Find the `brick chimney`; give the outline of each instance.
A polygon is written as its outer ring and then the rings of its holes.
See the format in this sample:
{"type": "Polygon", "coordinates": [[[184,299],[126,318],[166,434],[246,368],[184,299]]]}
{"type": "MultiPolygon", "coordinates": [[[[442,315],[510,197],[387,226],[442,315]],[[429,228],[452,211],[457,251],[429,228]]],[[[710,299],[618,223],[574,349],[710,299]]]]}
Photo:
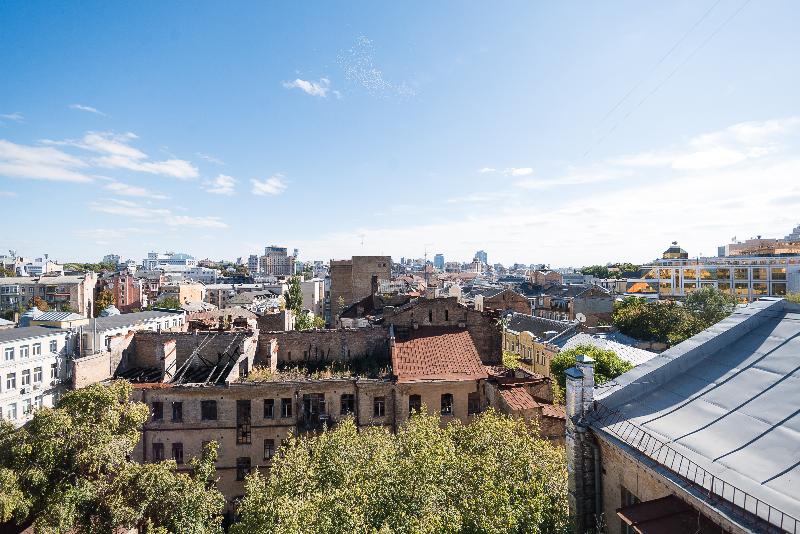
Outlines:
{"type": "Polygon", "coordinates": [[[568,467],[568,495],[570,514],[575,524],[575,532],[587,532],[596,527],[595,514],[601,512],[595,510],[597,501],[595,491],[597,485],[595,464],[596,460],[595,449],[585,423],[585,418],[592,410],[595,381],[594,367],[595,363],[593,359],[584,355],[577,355],[575,367],[566,370],[566,447],[568,467]]]}

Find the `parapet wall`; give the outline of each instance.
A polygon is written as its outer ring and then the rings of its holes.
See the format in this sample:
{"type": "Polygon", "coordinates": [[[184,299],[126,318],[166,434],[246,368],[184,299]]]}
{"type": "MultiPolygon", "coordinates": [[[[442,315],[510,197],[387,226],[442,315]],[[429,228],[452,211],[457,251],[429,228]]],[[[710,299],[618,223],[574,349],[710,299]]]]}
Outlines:
{"type": "Polygon", "coordinates": [[[259,336],[259,346],[256,361],[262,364],[269,361],[269,342],[274,338],[277,342],[277,363],[300,362],[346,361],[368,356],[388,357],[388,329],[376,326],[362,329],[348,329],[299,331],[261,332],[259,336]]]}

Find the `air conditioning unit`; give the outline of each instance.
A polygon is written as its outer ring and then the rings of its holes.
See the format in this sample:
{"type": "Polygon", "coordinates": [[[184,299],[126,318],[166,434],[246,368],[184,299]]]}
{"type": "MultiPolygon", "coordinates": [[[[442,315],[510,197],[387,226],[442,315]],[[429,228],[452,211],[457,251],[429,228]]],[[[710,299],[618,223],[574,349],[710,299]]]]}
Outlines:
{"type": "Polygon", "coordinates": [[[25,394],[29,391],[26,390],[29,388],[23,388],[25,387],[21,388],[20,389],[20,394],[25,394]]]}

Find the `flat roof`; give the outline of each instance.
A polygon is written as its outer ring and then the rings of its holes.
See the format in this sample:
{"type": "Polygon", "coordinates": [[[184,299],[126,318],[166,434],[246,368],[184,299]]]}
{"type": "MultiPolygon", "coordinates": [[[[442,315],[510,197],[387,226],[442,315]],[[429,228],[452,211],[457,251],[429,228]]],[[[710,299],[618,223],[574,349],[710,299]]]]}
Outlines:
{"type": "MultiPolygon", "coordinates": [[[[669,455],[660,454],[656,449],[675,451],[717,478],[714,493],[719,493],[723,481],[796,518],[800,518],[800,352],[800,306],[778,299],[763,299],[744,308],[739,308],[727,319],[620,376],[607,387],[596,387],[595,399],[599,406],[598,418],[590,426],[618,438],[669,468],[669,455]],[[653,447],[641,440],[641,432],[629,431],[632,424],[666,445],[653,447]],[[606,408],[617,416],[602,417],[606,408]]],[[[751,498],[745,509],[754,513],[755,500],[751,498]]],[[[678,465],[677,472],[693,481],[691,472],[684,473],[678,465]]],[[[758,515],[766,517],[766,507],[762,504],[758,515]]],[[[731,501],[729,485],[724,499],[731,501]]],[[[741,508],[743,493],[735,501],[741,508]]]]}
{"type": "Polygon", "coordinates": [[[40,326],[31,326],[25,327],[4,329],[0,330],[0,343],[2,343],[40,337],[43,337],[66,333],[67,331],[63,329],[40,326]]]}
{"type": "Polygon", "coordinates": [[[97,331],[101,331],[132,326],[146,322],[167,317],[180,316],[185,314],[182,312],[176,312],[152,310],[132,313],[128,313],[103,317],[98,317],[96,320],[97,331]]]}

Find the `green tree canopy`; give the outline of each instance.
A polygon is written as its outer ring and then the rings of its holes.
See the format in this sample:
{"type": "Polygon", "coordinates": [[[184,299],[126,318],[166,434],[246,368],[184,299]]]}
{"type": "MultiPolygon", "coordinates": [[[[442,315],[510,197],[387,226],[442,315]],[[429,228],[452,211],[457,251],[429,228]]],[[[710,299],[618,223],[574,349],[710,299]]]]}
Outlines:
{"type": "Polygon", "coordinates": [[[233,526],[231,533],[272,532],[277,534],[348,533],[496,533],[519,532],[568,533],[566,471],[564,453],[540,438],[523,421],[489,412],[481,415],[469,426],[454,423],[442,428],[438,417],[423,414],[414,416],[393,435],[381,427],[358,431],[352,420],[347,420],[332,430],[313,437],[291,439],[280,448],[267,475],[255,473],[248,477],[245,496],[238,509],[241,521],[233,526]]]}
{"type": "Polygon", "coordinates": [[[580,272],[585,275],[591,275],[602,279],[609,278],[610,275],[608,267],[600,265],[594,265],[592,266],[585,267],[580,270],[580,272]]]}
{"type": "Polygon", "coordinates": [[[591,357],[595,362],[595,380],[597,384],[601,384],[616,377],[633,368],[632,364],[618,357],[614,351],[602,349],[592,345],[582,344],[561,352],[551,359],[550,367],[552,376],[556,378],[557,383],[563,390],[566,386],[565,370],[575,366],[577,356],[582,354],[591,357]]]}
{"type": "Polygon", "coordinates": [[[302,315],[303,299],[302,290],[300,282],[300,277],[294,276],[289,279],[289,285],[288,290],[285,294],[285,303],[286,308],[292,311],[298,319],[302,315]]]}
{"type": "Polygon", "coordinates": [[[94,314],[97,318],[102,311],[115,303],[114,295],[109,289],[104,289],[97,294],[94,309],[94,314]]]}
{"type": "Polygon", "coordinates": [[[115,382],[109,386],[95,385],[65,394],[56,407],[37,410],[29,423],[19,429],[6,422],[0,423],[0,520],[14,519],[18,523],[33,522],[36,531],[49,534],[66,532],[87,533],[113,532],[117,527],[138,528],[148,532],[205,534],[221,532],[221,513],[225,501],[220,493],[208,486],[214,475],[216,443],[209,444],[200,460],[191,460],[192,474],[177,473],[175,463],[139,464],[128,459],[141,436],[140,430],[148,415],[146,404],[130,401],[131,386],[125,382],[115,382]]]}
{"type": "Polygon", "coordinates": [[[697,319],[706,328],[720,321],[732,313],[736,305],[736,299],[729,293],[721,291],[713,287],[705,287],[689,294],[686,298],[684,305],[685,309],[697,319]]]}
{"type": "Polygon", "coordinates": [[[156,306],[160,308],[175,309],[181,309],[181,304],[177,297],[170,296],[165,298],[157,300],[156,306]]]}

